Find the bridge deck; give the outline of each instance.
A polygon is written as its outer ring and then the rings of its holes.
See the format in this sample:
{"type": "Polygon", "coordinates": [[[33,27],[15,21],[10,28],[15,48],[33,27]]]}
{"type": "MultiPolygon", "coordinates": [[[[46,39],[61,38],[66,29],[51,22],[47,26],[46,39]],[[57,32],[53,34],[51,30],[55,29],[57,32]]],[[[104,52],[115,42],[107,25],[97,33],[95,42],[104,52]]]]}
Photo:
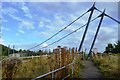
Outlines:
{"type": "Polygon", "coordinates": [[[89,60],[84,60],[83,63],[85,67],[82,71],[80,75],[81,75],[81,78],[103,78],[103,76],[100,72],[98,68],[96,67],[95,66],[93,62],[89,60]]]}

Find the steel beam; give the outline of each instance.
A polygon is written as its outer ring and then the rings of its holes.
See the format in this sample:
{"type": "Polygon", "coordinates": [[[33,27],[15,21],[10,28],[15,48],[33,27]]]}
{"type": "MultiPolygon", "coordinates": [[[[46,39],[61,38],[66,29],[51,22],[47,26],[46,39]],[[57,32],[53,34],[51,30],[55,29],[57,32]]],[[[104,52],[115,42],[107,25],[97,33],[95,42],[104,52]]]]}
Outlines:
{"type": "Polygon", "coordinates": [[[96,9],[95,6],[95,2],[92,7],[88,10],[88,12],[91,11],[87,24],[83,35],[82,40],[79,46],[78,52],[80,52],[80,51],[82,47],[82,45],[84,41],[88,28],[90,22],[94,9],[96,9]]]}
{"type": "Polygon", "coordinates": [[[101,24],[102,23],[105,12],[105,9],[103,12],[99,17],[101,17],[98,27],[96,33],[94,37],[94,39],[91,46],[88,56],[89,57],[91,57],[91,53],[95,42],[100,28],[101,24]]]}

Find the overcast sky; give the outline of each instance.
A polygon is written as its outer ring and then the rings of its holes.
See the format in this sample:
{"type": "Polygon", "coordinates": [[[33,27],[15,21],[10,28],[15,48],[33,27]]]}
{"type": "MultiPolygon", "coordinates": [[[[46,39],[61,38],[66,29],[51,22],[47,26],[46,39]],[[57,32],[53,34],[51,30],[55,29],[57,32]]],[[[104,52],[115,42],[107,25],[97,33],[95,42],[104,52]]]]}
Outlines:
{"type": "MultiPolygon", "coordinates": [[[[52,35],[57,32],[61,29],[63,28],[79,16],[88,10],[93,4],[92,2],[45,2],[3,2],[2,5],[2,39],[0,43],[4,44],[5,45],[15,45],[15,48],[18,49],[22,48],[23,49],[27,49],[32,47],[38,44],[47,39],[52,35]]],[[[109,18],[105,17],[104,17],[97,39],[95,43],[94,48],[97,48],[99,52],[100,51],[104,51],[105,48],[108,43],[115,43],[118,39],[118,23],[117,23],[109,18]]],[[[78,47],[81,41],[82,37],[85,27],[74,33],[68,37],[63,40],[62,40],[56,44],[50,46],[50,47],[44,49],[51,49],[55,48],[59,45],[61,46],[74,47],[78,47]]],[[[77,21],[72,25],[62,32],[50,40],[35,49],[39,49],[41,47],[46,46],[51,43],[57,40],[73,31],[86,23],[88,19],[89,15],[89,12],[77,21]]],[[[96,5],[96,7],[102,11],[105,9],[106,9],[106,13],[118,20],[118,3],[116,2],[97,2],[96,5]]],[[[83,44],[83,48],[86,48],[89,52],[89,49],[93,40],[94,35],[100,19],[99,17],[98,19],[91,23],[90,24],[85,40],[83,44]]],[[[96,17],[101,13],[97,11],[94,11],[94,13],[92,17],[92,19],[96,17]]]]}

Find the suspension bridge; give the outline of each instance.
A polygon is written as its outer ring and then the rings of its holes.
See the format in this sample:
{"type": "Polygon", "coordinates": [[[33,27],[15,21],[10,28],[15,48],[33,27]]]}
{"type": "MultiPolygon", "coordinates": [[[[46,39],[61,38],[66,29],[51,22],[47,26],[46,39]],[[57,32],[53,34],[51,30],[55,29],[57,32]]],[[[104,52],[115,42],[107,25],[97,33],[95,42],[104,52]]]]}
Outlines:
{"type": "MultiPolygon", "coordinates": [[[[90,13],[87,23],[81,26],[70,33],[67,34],[61,38],[51,43],[46,46],[39,48],[41,49],[46,48],[54,44],[55,44],[60,41],[67,37],[76,32],[84,27],[85,27],[84,33],[82,37],[82,41],[81,39],[78,49],[78,53],[80,53],[81,49],[85,39],[89,25],[90,23],[97,19],[100,19],[98,25],[96,32],[94,36],[94,38],[88,54],[88,58],[89,58],[93,57],[91,56],[94,45],[98,34],[100,30],[101,25],[103,21],[104,17],[107,17],[111,19],[117,23],[120,24],[120,21],[117,20],[110,16],[106,13],[105,12],[105,8],[104,11],[102,11],[97,8],[96,9],[95,2],[92,7],[85,12],[84,13],[74,20],[69,24],[54,34],[50,37],[39,44],[32,47],[27,50],[31,50],[37,47],[42,45],[44,43],[48,41],[59,34],[60,33],[66,29],[71,25],[73,24],[82,17],[86,15],[88,13],[90,13]],[[93,15],[95,10],[99,12],[101,12],[101,14],[97,16],[97,17],[91,20],[91,19],[93,15]]],[[[96,77],[94,76],[99,77],[101,77],[101,74],[97,72],[97,70],[90,61],[87,61],[83,63],[87,66],[88,66],[87,71],[88,72],[87,76],[84,76],[87,74],[84,74],[86,72],[82,73],[85,75],[81,75],[84,77],[87,77],[89,74],[89,77],[96,77]],[[92,75],[92,71],[94,72],[92,75]]],[[[66,68],[66,67],[74,64],[74,59],[73,62],[67,65],[52,71],[52,72],[47,73],[43,75],[36,77],[38,78],[32,79],[34,80],[39,79],[46,76],[50,74],[52,74],[52,80],[54,77],[54,73],[62,69],[66,68]]],[[[68,75],[67,76],[62,79],[64,79],[70,76],[70,74],[68,75]]],[[[73,75],[73,71],[72,69],[72,73],[73,75]]]]}
{"type": "Polygon", "coordinates": [[[78,20],[85,15],[85,14],[90,13],[87,23],[86,23],[73,31],[72,32],[67,34],[61,38],[47,45],[48,46],[40,47],[39,49],[47,48],[48,47],[55,44],[60,41],[67,37],[76,32],[84,27],[85,27],[85,29],[84,33],[82,37],[82,40],[80,42],[80,46],[79,44],[78,51],[80,52],[85,39],[89,25],[89,24],[99,18],[100,18],[100,19],[97,29],[96,33],[95,33],[93,41],[89,51],[88,57],[90,57],[91,53],[95,43],[97,36],[99,31],[104,18],[105,17],[107,17],[111,19],[117,23],[120,24],[120,21],[117,20],[105,13],[105,8],[104,11],[102,11],[95,7],[95,3],[94,2],[93,6],[81,15],[66,26],[57,32],[47,39],[40,43],[28,49],[29,50],[31,50],[42,45],[44,43],[48,41],[59,34],[60,33],[66,29],[71,25],[73,24],[78,20]],[[93,15],[95,10],[99,12],[100,12],[102,13],[95,18],[91,20],[92,16],[93,15]]]}
{"type": "MultiPolygon", "coordinates": [[[[65,76],[62,78],[63,80],[67,78],[72,75],[73,75],[74,71],[74,68],[75,60],[78,54],[79,54],[80,54],[82,46],[85,40],[86,35],[88,30],[88,28],[90,24],[91,23],[97,19],[100,19],[98,24],[97,29],[95,33],[94,38],[92,42],[92,44],[89,51],[87,58],[90,59],[88,58],[92,58],[92,51],[97,38],[97,36],[100,30],[101,25],[103,22],[104,17],[107,17],[119,24],[120,24],[120,21],[117,20],[112,17],[105,12],[105,9],[102,11],[98,9],[95,5],[95,2],[90,9],[89,9],[85,12],[70,23],[60,30],[51,36],[47,39],[40,43],[28,49],[29,50],[31,50],[40,46],[44,43],[50,40],[54,37],[56,36],[63,31],[73,24],[78,20],[79,20],[88,13],[90,13],[89,18],[88,16],[88,21],[83,25],[71,32],[67,34],[61,38],[51,43],[46,46],[38,48],[40,49],[40,50],[44,48],[46,48],[57,43],[58,42],[64,39],[72,34],[76,33],[79,30],[85,27],[84,34],[83,32],[82,41],[81,39],[79,46],[78,44],[78,48],[77,52],[78,50],[77,54],[78,53],[74,58],[72,62],[68,64],[65,65],[65,64],[61,66],[61,67],[47,73],[39,76],[31,80],[35,80],[40,79],[51,74],[52,74],[52,79],[56,78],[55,77],[55,73],[61,70],[65,69],[70,66],[72,66],[72,74],[69,74],[65,76]],[[101,14],[96,17],[93,20],[92,17],[93,15],[95,10],[101,13],[101,14]]],[[[102,76],[93,65],[91,62],[92,61],[85,61],[85,62],[83,61],[86,67],[87,66],[88,66],[85,72],[88,72],[88,74],[84,74],[84,72],[82,76],[85,77],[87,76],[85,75],[89,75],[89,78],[91,74],[92,77],[98,76],[96,77],[100,77],[102,76]]],[[[63,51],[63,53],[66,51],[63,49],[62,48],[60,52],[59,49],[57,53],[62,53],[63,51]]],[[[64,53],[64,55],[60,55],[62,56],[61,59],[61,60],[64,58],[62,57],[66,55],[64,53]]],[[[56,57],[58,57],[57,54],[56,55],[55,53],[56,57]]]]}

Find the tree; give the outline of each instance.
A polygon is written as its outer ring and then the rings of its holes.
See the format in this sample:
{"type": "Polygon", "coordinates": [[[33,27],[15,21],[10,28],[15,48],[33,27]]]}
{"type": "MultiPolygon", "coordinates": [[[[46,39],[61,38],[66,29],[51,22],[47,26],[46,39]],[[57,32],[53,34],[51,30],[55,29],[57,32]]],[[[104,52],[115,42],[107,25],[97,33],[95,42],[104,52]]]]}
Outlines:
{"type": "Polygon", "coordinates": [[[20,49],[19,52],[22,52],[22,49],[20,49]]]}
{"type": "Polygon", "coordinates": [[[106,48],[105,51],[106,53],[111,52],[113,52],[114,48],[112,44],[110,43],[109,43],[106,48]]]}
{"type": "MultiPolygon", "coordinates": [[[[1,44],[0,43],[0,48],[3,48],[1,49],[2,51],[2,56],[8,56],[9,54],[13,54],[13,49],[10,48],[1,44]]],[[[14,49],[14,52],[17,53],[18,51],[14,49]]]]}
{"type": "Polygon", "coordinates": [[[118,41],[118,43],[117,41],[115,45],[114,43],[115,48],[116,49],[114,49],[116,53],[120,53],[120,41],[118,41]]]}
{"type": "Polygon", "coordinates": [[[111,52],[112,53],[120,53],[120,41],[117,41],[116,44],[112,45],[110,42],[105,49],[105,53],[111,52]]]}

